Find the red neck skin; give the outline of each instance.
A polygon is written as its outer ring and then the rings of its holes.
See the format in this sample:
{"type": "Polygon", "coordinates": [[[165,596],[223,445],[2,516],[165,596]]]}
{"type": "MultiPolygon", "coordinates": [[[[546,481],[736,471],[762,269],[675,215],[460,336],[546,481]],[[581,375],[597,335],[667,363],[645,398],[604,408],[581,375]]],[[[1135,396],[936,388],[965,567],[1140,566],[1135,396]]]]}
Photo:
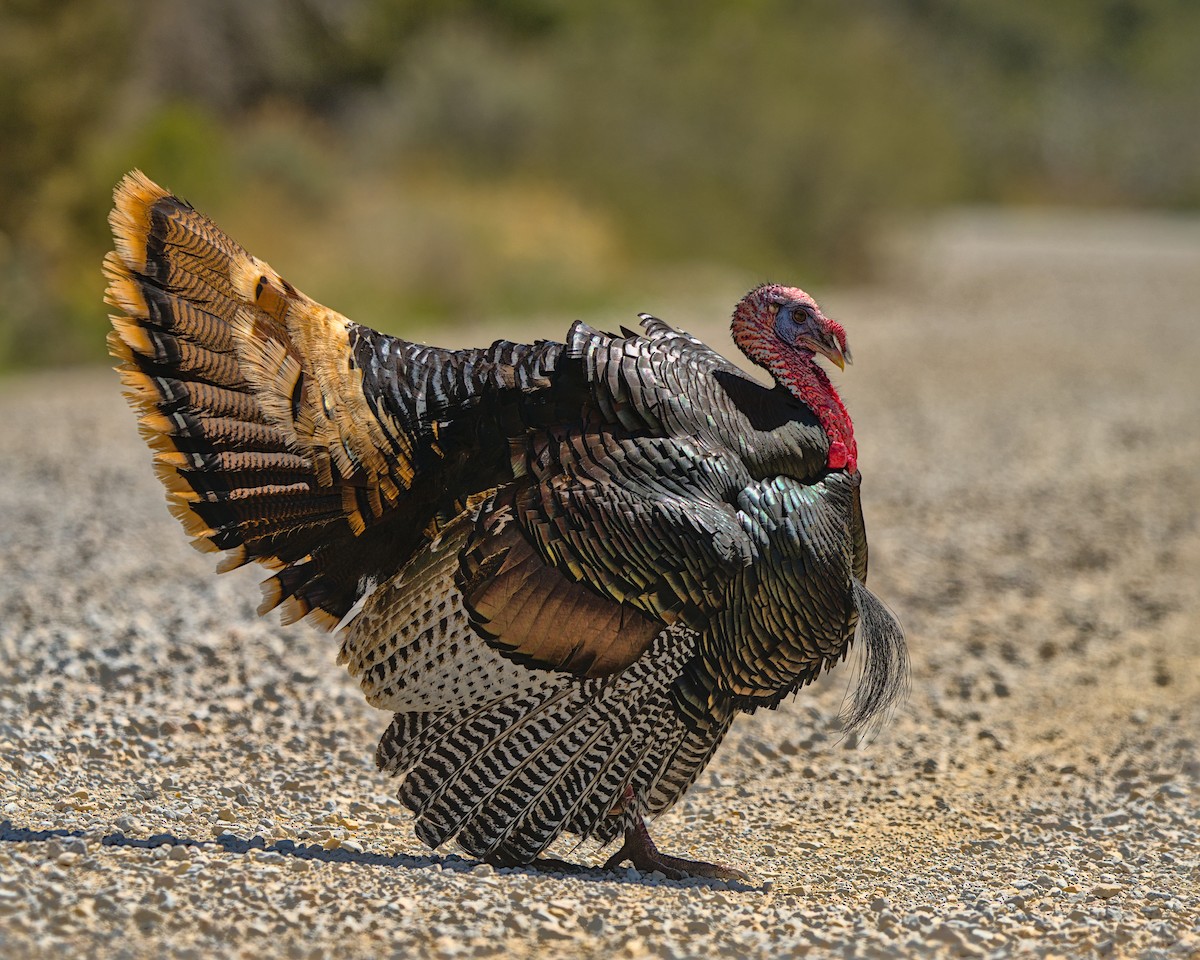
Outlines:
{"type": "Polygon", "coordinates": [[[844,469],[852,475],[857,471],[857,447],[849,414],[825,372],[815,361],[812,351],[786,346],[773,335],[762,330],[752,323],[739,322],[741,318],[734,316],[733,339],[751,360],[768,370],[776,380],[813,412],[830,442],[826,466],[832,470],[844,469]]]}

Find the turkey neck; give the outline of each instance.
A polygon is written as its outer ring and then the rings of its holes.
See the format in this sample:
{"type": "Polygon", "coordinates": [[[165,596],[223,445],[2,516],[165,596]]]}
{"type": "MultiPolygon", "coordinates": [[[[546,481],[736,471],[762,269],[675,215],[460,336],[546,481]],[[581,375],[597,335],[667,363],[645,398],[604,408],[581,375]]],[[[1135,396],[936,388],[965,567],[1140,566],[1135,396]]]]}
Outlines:
{"type": "Polygon", "coordinates": [[[733,326],[733,339],[749,359],[768,370],[776,381],[813,412],[830,442],[826,465],[831,469],[843,469],[852,474],[857,471],[857,450],[852,421],[840,397],[823,369],[817,364],[811,351],[787,346],[772,335],[739,323],[736,317],[733,326]]]}

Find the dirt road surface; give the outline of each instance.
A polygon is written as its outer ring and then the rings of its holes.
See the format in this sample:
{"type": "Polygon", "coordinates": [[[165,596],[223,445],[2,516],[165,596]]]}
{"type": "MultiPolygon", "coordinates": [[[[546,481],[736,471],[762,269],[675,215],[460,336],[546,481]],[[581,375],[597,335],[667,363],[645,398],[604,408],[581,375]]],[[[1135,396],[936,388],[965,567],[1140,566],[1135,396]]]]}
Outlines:
{"type": "MultiPolygon", "coordinates": [[[[0,382],[0,949],[3,957],[468,957],[1091,956],[1196,957],[1200,947],[1200,227],[1187,222],[960,216],[896,245],[898,280],[871,290],[813,291],[849,331],[856,363],[837,379],[858,427],[873,588],[900,614],[910,635],[912,696],[873,742],[842,738],[836,715],[852,669],[843,668],[778,711],[743,718],[698,785],[654,827],[664,850],[737,864],[753,883],[673,882],[628,871],[561,876],[495,868],[420,846],[371,753],[387,718],[364,704],[323,633],[259,620],[254,572],[216,577],[170,517],[112,373],[96,371],[11,377],[0,382]]],[[[743,290],[728,288],[722,300],[678,306],[637,303],[729,351],[724,318],[743,290]]],[[[567,319],[532,331],[518,322],[460,333],[453,340],[562,334],[567,319]]],[[[605,855],[587,846],[555,852],[594,865],[605,855]]],[[[589,317],[613,327],[628,317],[589,317]]]]}

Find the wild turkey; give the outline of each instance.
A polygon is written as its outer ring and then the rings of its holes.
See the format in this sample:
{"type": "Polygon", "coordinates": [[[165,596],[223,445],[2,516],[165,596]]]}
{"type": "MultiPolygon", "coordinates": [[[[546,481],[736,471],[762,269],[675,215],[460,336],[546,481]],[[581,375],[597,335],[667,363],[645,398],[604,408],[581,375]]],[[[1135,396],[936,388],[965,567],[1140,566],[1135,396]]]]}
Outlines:
{"type": "Polygon", "coordinates": [[[733,312],[732,338],[777,381],[770,390],[693,337],[648,315],[618,336],[575,322],[563,342],[497,342],[484,349],[450,350],[416,344],[360,326],[307,298],[187,204],[134,171],[118,185],[110,218],[116,245],[104,263],[114,329],[107,340],[173,511],[201,551],[224,551],[220,572],[255,560],[272,569],[260,613],[280,606],[285,624],[305,618],[329,629],[342,623],[340,657],[373,705],[395,713],[376,750],[379,767],[404,778],[398,794],[415,815],[415,833],[432,848],[453,840],[471,854],[501,864],[530,864],[563,832],[625,844],[611,860],[673,875],[741,876],[736,870],[659,855],[643,820],[672,806],[705,767],[737,713],[775,706],[845,656],[856,633],[865,647],[864,672],[846,720],[860,727],[894,704],[904,684],[906,651],[900,626],[866,588],[867,552],[852,422],[814,354],[841,366],[851,359],[844,332],[802,290],[767,284],[749,292],[733,312]]]}

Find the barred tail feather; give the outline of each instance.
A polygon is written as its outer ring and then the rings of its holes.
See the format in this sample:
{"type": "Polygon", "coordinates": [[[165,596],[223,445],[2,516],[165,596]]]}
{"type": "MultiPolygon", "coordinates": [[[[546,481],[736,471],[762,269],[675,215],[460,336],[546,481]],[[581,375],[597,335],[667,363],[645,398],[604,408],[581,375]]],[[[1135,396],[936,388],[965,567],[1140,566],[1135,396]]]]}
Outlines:
{"type": "Polygon", "coordinates": [[[290,431],[270,417],[238,343],[259,312],[241,296],[231,277],[232,265],[252,258],[212,223],[136,171],[117,186],[111,220],[116,250],[106,256],[107,302],[121,312],[113,315],[108,342],[131,405],[140,413],[139,430],[154,453],[156,473],[166,488],[169,506],[201,551],[228,551],[219,569],[232,569],[256,555],[280,563],[304,555],[341,520],[340,498],[320,491],[311,460],[299,453],[290,431]]]}
{"type": "Polygon", "coordinates": [[[115,308],[108,343],[130,403],[139,414],[139,431],[154,452],[156,473],[166,488],[170,507],[200,550],[226,553],[220,571],[257,559],[280,572],[265,585],[264,610],[282,605],[285,622],[307,616],[328,628],[337,622],[358,598],[362,573],[389,573],[420,540],[425,519],[401,518],[409,535],[360,536],[395,504],[412,481],[415,439],[397,424],[376,418],[353,356],[350,321],[304,296],[193,208],[135,170],[116,187],[110,220],[116,248],[104,258],[108,303],[115,308]]]}

